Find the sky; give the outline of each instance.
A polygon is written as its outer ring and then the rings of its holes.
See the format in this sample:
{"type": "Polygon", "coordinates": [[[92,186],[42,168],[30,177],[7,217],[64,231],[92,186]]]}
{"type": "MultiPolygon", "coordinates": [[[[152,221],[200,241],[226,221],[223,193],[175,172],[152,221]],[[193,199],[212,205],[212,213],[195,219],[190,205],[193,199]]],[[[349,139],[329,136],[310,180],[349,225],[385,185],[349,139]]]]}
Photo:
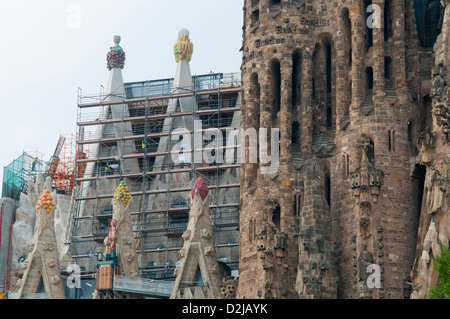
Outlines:
{"type": "Polygon", "coordinates": [[[0,61],[2,65],[0,80],[1,137],[0,142],[0,179],[3,180],[3,168],[25,152],[32,153],[36,151],[44,154],[43,160],[48,161],[53,154],[60,135],[76,134],[77,98],[80,87],[83,94],[99,94],[102,86],[106,86],[109,72],[106,66],[106,56],[113,43],[113,35],[121,35],[121,45],[126,53],[126,60],[123,75],[125,82],[131,82],[169,78],[174,76],[176,68],[173,47],[177,40],[179,30],[187,28],[194,46],[194,53],[190,63],[193,76],[212,72],[239,72],[242,56],[239,51],[242,42],[243,0],[126,0],[38,0],[1,0],[0,5],[0,61]]]}

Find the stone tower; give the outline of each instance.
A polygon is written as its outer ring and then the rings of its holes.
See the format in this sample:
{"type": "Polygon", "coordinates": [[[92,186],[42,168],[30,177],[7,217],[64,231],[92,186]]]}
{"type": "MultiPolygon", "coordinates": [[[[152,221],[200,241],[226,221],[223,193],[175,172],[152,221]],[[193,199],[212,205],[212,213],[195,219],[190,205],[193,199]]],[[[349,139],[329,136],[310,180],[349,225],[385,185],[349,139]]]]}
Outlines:
{"type": "Polygon", "coordinates": [[[412,174],[417,154],[416,142],[420,132],[424,131],[430,118],[429,85],[433,61],[431,48],[422,42],[416,18],[425,15],[413,1],[393,0],[244,0],[243,53],[242,70],[243,88],[242,127],[244,131],[242,148],[245,152],[241,168],[240,258],[238,298],[409,298],[410,291],[405,281],[413,265],[423,181],[412,174]],[[268,165],[277,169],[267,171],[268,165]],[[256,153],[259,159],[252,160],[256,153]]]}
{"type": "Polygon", "coordinates": [[[56,193],[50,196],[51,181],[48,177],[45,181],[43,175],[39,173],[35,184],[31,179],[28,181],[29,189],[29,194],[33,203],[36,203],[36,222],[32,241],[28,246],[28,255],[22,266],[24,269],[23,276],[19,281],[19,287],[16,299],[27,299],[27,295],[39,293],[44,288],[47,299],[65,299],[64,291],[61,276],[60,263],[54,225],[55,203],[53,199],[56,193]]]}
{"type": "Polygon", "coordinates": [[[180,264],[174,273],[176,277],[170,299],[219,299],[221,295],[220,283],[221,283],[219,267],[214,241],[213,227],[211,221],[209,209],[210,196],[208,187],[200,175],[191,191],[190,214],[187,228],[183,235],[184,242],[183,247],[179,252],[180,264]]]}

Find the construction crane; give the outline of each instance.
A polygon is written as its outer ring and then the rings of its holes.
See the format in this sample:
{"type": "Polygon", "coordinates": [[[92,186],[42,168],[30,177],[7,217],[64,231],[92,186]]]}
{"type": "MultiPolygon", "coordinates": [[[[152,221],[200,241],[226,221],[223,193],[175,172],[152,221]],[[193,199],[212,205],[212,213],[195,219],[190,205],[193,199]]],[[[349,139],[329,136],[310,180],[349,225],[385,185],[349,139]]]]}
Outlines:
{"type": "Polygon", "coordinates": [[[58,142],[53,155],[50,159],[47,166],[47,170],[46,173],[47,177],[50,177],[52,181],[55,179],[56,171],[60,161],[60,154],[66,139],[65,137],[61,135],[58,142]]]}

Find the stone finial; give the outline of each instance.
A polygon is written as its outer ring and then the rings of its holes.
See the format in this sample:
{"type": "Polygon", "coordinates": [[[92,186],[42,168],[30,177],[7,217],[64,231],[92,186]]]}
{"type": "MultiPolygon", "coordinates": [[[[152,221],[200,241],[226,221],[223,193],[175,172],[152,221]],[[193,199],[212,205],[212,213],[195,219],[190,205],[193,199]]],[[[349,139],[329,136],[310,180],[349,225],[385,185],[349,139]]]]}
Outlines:
{"type": "Polygon", "coordinates": [[[177,63],[183,60],[190,62],[193,52],[193,44],[190,40],[189,35],[189,31],[186,29],[181,29],[178,34],[178,38],[177,42],[174,46],[174,51],[175,59],[177,63]]]}
{"type": "Polygon", "coordinates": [[[126,55],[123,49],[120,45],[121,37],[117,35],[116,34],[113,38],[114,43],[114,47],[110,47],[110,51],[108,52],[107,59],[107,68],[110,70],[114,68],[118,68],[123,69],[125,64],[126,55]]]}
{"type": "Polygon", "coordinates": [[[113,37],[114,43],[117,47],[120,43],[121,39],[122,38],[118,35],[116,35],[113,37]]]}

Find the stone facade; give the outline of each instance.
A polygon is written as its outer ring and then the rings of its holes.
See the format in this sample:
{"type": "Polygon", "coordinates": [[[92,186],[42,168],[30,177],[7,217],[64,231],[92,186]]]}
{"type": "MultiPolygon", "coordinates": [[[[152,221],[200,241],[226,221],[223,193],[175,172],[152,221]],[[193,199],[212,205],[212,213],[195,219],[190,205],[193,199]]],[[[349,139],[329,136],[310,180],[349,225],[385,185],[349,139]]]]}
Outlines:
{"type": "MultiPolygon", "coordinates": [[[[423,179],[414,177],[419,152],[426,158],[427,150],[417,151],[416,142],[428,132],[438,130],[446,136],[447,105],[433,100],[433,110],[443,116],[431,115],[431,100],[435,89],[442,93],[447,87],[442,77],[446,76],[445,68],[435,67],[436,78],[431,86],[431,69],[434,63],[432,50],[423,46],[419,40],[414,2],[398,0],[371,0],[300,1],[246,0],[244,4],[243,58],[242,67],[243,91],[242,126],[244,130],[279,129],[280,151],[278,171],[266,174],[264,161],[254,163],[249,160],[256,148],[245,135],[242,146],[246,159],[241,166],[240,263],[238,298],[408,298],[411,293],[407,278],[413,266],[416,253],[415,246],[421,214],[423,179]],[[377,267],[376,288],[371,285],[373,264],[377,267]],[[372,4],[375,11],[366,10],[372,4]]],[[[449,151],[444,148],[433,155],[443,160],[449,151]]],[[[266,148],[260,147],[259,154],[272,151],[276,143],[266,148]]],[[[428,227],[421,221],[422,233],[428,227]]]]}
{"type": "Polygon", "coordinates": [[[432,101],[432,118],[433,122],[428,129],[419,135],[418,143],[419,151],[414,172],[414,177],[423,179],[423,197],[421,203],[421,213],[416,250],[416,259],[409,278],[413,291],[411,298],[426,298],[430,288],[437,284],[438,275],[433,268],[434,258],[441,253],[441,244],[449,244],[450,234],[449,196],[450,150],[449,128],[450,114],[449,110],[450,94],[449,86],[450,80],[450,75],[448,71],[450,66],[450,48],[448,43],[450,34],[450,9],[447,1],[443,1],[446,7],[443,23],[442,33],[438,38],[434,48],[435,55],[434,60],[435,65],[432,71],[431,97],[432,101]]]}

